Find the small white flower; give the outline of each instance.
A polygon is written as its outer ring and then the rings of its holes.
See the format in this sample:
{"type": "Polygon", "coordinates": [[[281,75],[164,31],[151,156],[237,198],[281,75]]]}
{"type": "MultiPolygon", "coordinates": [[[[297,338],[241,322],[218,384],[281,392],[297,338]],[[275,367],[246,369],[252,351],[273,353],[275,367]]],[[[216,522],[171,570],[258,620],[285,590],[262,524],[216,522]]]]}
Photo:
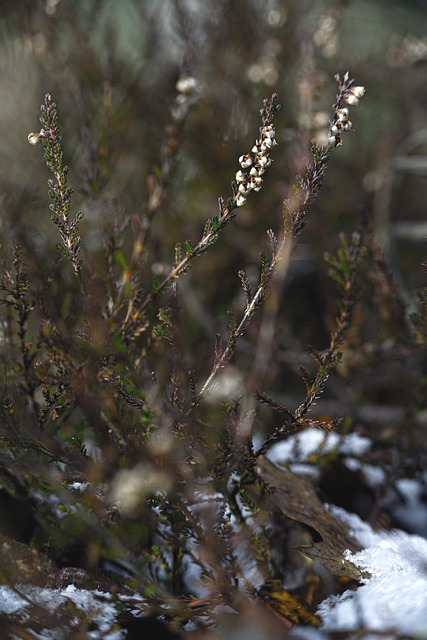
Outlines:
{"type": "Polygon", "coordinates": [[[31,132],[27,137],[28,142],[33,145],[39,144],[41,142],[42,138],[46,136],[46,133],[42,128],[39,133],[37,133],[31,132]]]}
{"type": "Polygon", "coordinates": [[[339,122],[334,124],[333,124],[330,129],[330,133],[333,135],[334,135],[338,134],[342,127],[341,123],[339,122]]]}
{"type": "Polygon", "coordinates": [[[258,156],[256,159],[256,163],[255,167],[258,164],[262,166],[269,166],[268,164],[269,160],[267,156],[265,155],[261,155],[263,156],[258,156]]]}
{"type": "Polygon", "coordinates": [[[247,154],[240,156],[239,161],[239,162],[242,168],[246,168],[252,165],[253,163],[252,159],[250,155],[251,154],[247,154]]]}
{"type": "Polygon", "coordinates": [[[346,132],[350,131],[352,128],[352,124],[350,120],[348,120],[345,124],[344,122],[342,129],[346,132]]]}
{"type": "Polygon", "coordinates": [[[255,164],[255,166],[251,168],[250,173],[249,171],[250,176],[257,176],[258,174],[258,170],[256,166],[255,164]]]}
{"type": "Polygon", "coordinates": [[[236,181],[239,183],[244,182],[246,179],[246,175],[243,171],[239,170],[236,174],[236,181]]]}
{"type": "Polygon", "coordinates": [[[261,174],[265,172],[265,169],[271,165],[272,161],[266,154],[265,156],[261,156],[255,159],[258,164],[258,171],[259,175],[263,175],[261,174]],[[261,163],[262,162],[264,159],[266,161],[261,163]]]}
{"type": "Polygon", "coordinates": [[[261,144],[257,141],[257,143],[253,146],[251,151],[256,154],[259,153],[261,144]]]}
{"type": "Polygon", "coordinates": [[[176,90],[181,93],[188,94],[192,92],[196,89],[197,85],[197,81],[194,77],[188,76],[181,76],[178,81],[176,85],[176,90]]]}
{"type": "Polygon", "coordinates": [[[351,89],[352,93],[357,97],[355,98],[360,98],[364,96],[366,91],[364,86],[356,86],[351,89]]]}
{"type": "Polygon", "coordinates": [[[246,198],[241,194],[240,194],[236,197],[235,202],[238,207],[243,206],[246,202],[246,198]]]}
{"type": "Polygon", "coordinates": [[[356,98],[356,95],[352,93],[349,93],[345,98],[346,102],[350,105],[354,106],[358,106],[359,104],[359,100],[357,96],[356,98]]]}
{"type": "Polygon", "coordinates": [[[254,190],[259,190],[257,189],[261,188],[262,182],[262,178],[258,176],[252,176],[251,181],[251,185],[254,190]]]}
{"type": "Polygon", "coordinates": [[[264,139],[263,143],[267,149],[271,149],[274,145],[276,141],[272,138],[271,138],[268,137],[264,139]]]}
{"type": "Polygon", "coordinates": [[[266,138],[274,138],[275,136],[275,132],[274,128],[270,125],[271,126],[264,127],[261,132],[266,138]]]}
{"type": "Polygon", "coordinates": [[[348,119],[349,114],[349,110],[348,109],[344,107],[345,108],[340,109],[337,111],[337,115],[339,122],[346,122],[348,119]]]}
{"type": "Polygon", "coordinates": [[[329,146],[330,145],[336,147],[343,145],[340,137],[337,133],[337,135],[328,137],[327,141],[329,146]]]}
{"type": "Polygon", "coordinates": [[[247,194],[249,187],[248,183],[245,179],[245,182],[241,183],[238,188],[239,193],[245,195],[247,194]]]}

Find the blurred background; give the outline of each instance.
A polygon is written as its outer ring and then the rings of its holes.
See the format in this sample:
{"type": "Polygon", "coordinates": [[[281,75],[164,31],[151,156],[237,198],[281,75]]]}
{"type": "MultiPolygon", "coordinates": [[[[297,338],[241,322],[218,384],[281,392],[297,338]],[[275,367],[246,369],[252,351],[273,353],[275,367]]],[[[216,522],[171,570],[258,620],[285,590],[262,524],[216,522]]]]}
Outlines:
{"type": "MultiPolygon", "coordinates": [[[[286,281],[275,286],[270,303],[275,322],[272,365],[261,369],[263,388],[298,394],[297,371],[308,343],[325,349],[336,310],[334,286],[329,282],[323,253],[337,248],[339,232],[357,229],[362,209],[373,215],[378,242],[390,262],[410,311],[416,308],[416,290],[425,283],[421,263],[425,257],[427,174],[427,2],[421,0],[270,0],[120,0],[0,0],[0,239],[4,255],[17,238],[35,260],[54,253],[58,234],[50,219],[47,185],[48,173],[42,157],[42,146],[29,146],[27,133],[39,130],[39,108],[47,91],[57,103],[75,210],[85,213],[81,228],[83,260],[96,262],[96,253],[102,251],[102,228],[132,215],[144,220],[148,199],[147,178],[161,162],[161,149],[184,59],[197,82],[195,102],[188,118],[168,196],[155,217],[144,267],[147,282],[170,269],[176,241],[199,240],[205,220],[218,212],[218,196],[229,197],[240,154],[250,151],[258,134],[261,101],[276,91],[283,106],[276,118],[277,146],[261,193],[253,193],[215,247],[196,264],[181,284],[184,338],[198,348],[188,366],[203,375],[212,362],[214,332],[227,333],[227,309],[242,310],[243,299],[236,272],[244,268],[252,281],[256,281],[260,252],[268,248],[266,229],[281,230],[282,200],[288,196],[296,175],[302,171],[312,137],[321,140],[328,128],[336,93],[335,74],[347,72],[367,89],[360,107],[352,109],[353,132],[346,136],[343,147],[333,151],[325,186],[311,211],[286,281]]],[[[353,403],[361,401],[403,406],[406,396],[396,392],[403,380],[393,372],[393,382],[379,371],[396,358],[393,328],[379,323],[368,277],[363,290],[364,301],[356,344],[383,344],[385,352],[365,357],[359,378],[351,389],[337,379],[328,390],[331,399],[353,403]]],[[[259,344],[261,313],[240,346],[236,362],[243,369],[253,366],[253,348],[259,344]]],[[[355,363],[350,356],[342,368],[343,380],[355,363]]]]}

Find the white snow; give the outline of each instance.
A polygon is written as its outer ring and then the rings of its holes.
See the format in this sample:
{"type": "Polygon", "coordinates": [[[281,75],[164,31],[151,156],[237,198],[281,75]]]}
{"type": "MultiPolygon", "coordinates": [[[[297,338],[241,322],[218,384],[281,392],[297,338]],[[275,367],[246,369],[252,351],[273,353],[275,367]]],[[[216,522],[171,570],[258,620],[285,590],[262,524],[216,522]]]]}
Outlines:
{"type": "Polygon", "coordinates": [[[298,463],[307,461],[311,455],[321,453],[326,454],[332,451],[336,451],[346,455],[353,455],[362,456],[371,448],[372,444],[370,440],[355,433],[344,436],[340,435],[335,432],[325,432],[319,429],[313,428],[308,428],[300,433],[288,437],[287,439],[272,446],[268,452],[267,457],[273,462],[281,464],[287,462],[298,463]]]}
{"type": "Polygon", "coordinates": [[[427,637],[427,540],[419,536],[408,534],[398,530],[375,532],[356,516],[336,507],[329,507],[330,511],[347,525],[353,535],[365,549],[352,555],[348,550],[346,557],[364,571],[370,574],[355,591],[347,591],[340,596],[329,597],[321,604],[317,612],[322,620],[321,630],[325,632],[336,631],[348,631],[364,629],[374,632],[415,635],[419,637],[427,637]]]}
{"type": "MultiPolygon", "coordinates": [[[[375,531],[357,516],[337,507],[329,505],[329,509],[333,516],[341,520],[364,550],[354,554],[348,551],[345,557],[357,565],[367,576],[355,590],[349,590],[339,596],[332,596],[323,601],[316,612],[323,622],[318,630],[298,628],[291,634],[299,638],[328,638],[331,631],[344,633],[364,630],[368,637],[394,637],[398,634],[427,638],[427,541],[424,537],[398,530],[388,531],[375,531]]],[[[368,483],[374,487],[384,483],[385,471],[358,459],[368,452],[372,445],[369,439],[355,434],[340,436],[336,433],[327,433],[314,429],[308,429],[273,446],[267,455],[273,462],[287,464],[293,472],[307,474],[307,467],[312,455],[326,454],[334,450],[344,456],[344,463],[351,469],[362,470],[368,483]]],[[[400,496],[390,507],[390,511],[395,518],[418,533],[427,533],[427,511],[423,496],[423,486],[418,480],[402,479],[396,481],[396,488],[400,496]]]]}
{"type": "MultiPolygon", "coordinates": [[[[111,601],[111,595],[97,591],[89,591],[82,589],[77,589],[73,584],[62,590],[42,588],[31,586],[19,586],[15,590],[3,585],[0,588],[0,614],[11,614],[28,606],[33,603],[40,605],[53,614],[58,607],[67,600],[71,600],[79,611],[87,613],[95,628],[87,633],[87,637],[93,640],[124,640],[127,633],[123,630],[112,630],[118,610],[111,601]]],[[[31,637],[37,640],[51,640],[56,637],[53,629],[47,629],[35,635],[31,630],[31,637]]]]}

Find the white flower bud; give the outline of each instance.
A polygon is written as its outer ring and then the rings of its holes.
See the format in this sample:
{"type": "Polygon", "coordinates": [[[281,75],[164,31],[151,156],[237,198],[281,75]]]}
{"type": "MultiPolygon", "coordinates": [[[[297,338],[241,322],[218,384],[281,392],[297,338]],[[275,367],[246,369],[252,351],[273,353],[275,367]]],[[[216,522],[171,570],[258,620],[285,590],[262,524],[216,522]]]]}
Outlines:
{"type": "Polygon", "coordinates": [[[235,178],[238,183],[244,182],[246,179],[246,174],[240,170],[236,173],[236,177],[235,178]]]}
{"type": "Polygon", "coordinates": [[[251,157],[250,154],[246,154],[239,157],[239,162],[242,168],[246,168],[252,165],[253,162],[251,157]]]}
{"type": "Polygon", "coordinates": [[[336,147],[341,146],[342,146],[341,136],[338,134],[337,135],[328,137],[327,141],[328,145],[336,147]]]}
{"type": "Polygon", "coordinates": [[[244,205],[246,203],[246,199],[243,195],[239,194],[236,198],[235,200],[235,204],[239,207],[244,205]]]}
{"type": "Polygon", "coordinates": [[[351,89],[352,93],[357,97],[355,98],[360,98],[364,96],[366,91],[364,86],[356,86],[351,89]]]}
{"type": "Polygon", "coordinates": [[[253,176],[251,179],[251,183],[252,187],[254,190],[258,190],[258,188],[261,188],[262,182],[262,178],[258,176],[253,176]]]}
{"type": "Polygon", "coordinates": [[[346,102],[350,105],[354,106],[358,106],[359,104],[359,99],[352,93],[351,93],[345,97],[346,102]]]}
{"type": "Polygon", "coordinates": [[[197,86],[197,81],[194,77],[188,76],[181,76],[178,81],[176,85],[176,90],[181,93],[185,94],[189,94],[195,90],[197,86]]]}
{"type": "Polygon", "coordinates": [[[260,144],[258,141],[252,148],[252,153],[259,153],[260,149],[260,144]]]}
{"type": "Polygon", "coordinates": [[[258,156],[256,159],[256,163],[262,166],[267,166],[267,164],[269,160],[267,156],[263,155],[264,156],[258,156]]]}
{"type": "Polygon", "coordinates": [[[243,194],[243,195],[247,194],[249,187],[248,183],[245,179],[245,182],[241,183],[238,188],[239,193],[243,194]]]}
{"type": "Polygon", "coordinates": [[[265,127],[263,128],[261,132],[264,137],[269,138],[274,138],[275,136],[275,132],[274,128],[270,125],[271,126],[265,127]]]}
{"type": "Polygon", "coordinates": [[[37,133],[31,132],[27,137],[27,139],[30,144],[35,145],[40,143],[42,139],[46,134],[45,132],[42,128],[39,133],[37,133]]]}
{"type": "Polygon", "coordinates": [[[344,122],[342,129],[346,132],[350,131],[352,128],[352,124],[350,120],[348,120],[345,124],[344,122]]]}
{"type": "Polygon", "coordinates": [[[274,138],[270,138],[268,137],[264,139],[263,143],[267,149],[271,149],[273,146],[275,142],[274,138]]]}
{"type": "Polygon", "coordinates": [[[338,121],[341,122],[346,122],[348,119],[349,114],[349,110],[348,109],[344,107],[345,108],[340,109],[337,111],[338,121]]]}
{"type": "Polygon", "coordinates": [[[334,135],[338,134],[341,129],[342,126],[340,122],[338,122],[331,126],[330,131],[331,134],[334,135]]]}
{"type": "Polygon", "coordinates": [[[253,167],[252,167],[249,173],[250,173],[250,176],[257,176],[258,174],[258,170],[256,166],[255,166],[253,167]]]}

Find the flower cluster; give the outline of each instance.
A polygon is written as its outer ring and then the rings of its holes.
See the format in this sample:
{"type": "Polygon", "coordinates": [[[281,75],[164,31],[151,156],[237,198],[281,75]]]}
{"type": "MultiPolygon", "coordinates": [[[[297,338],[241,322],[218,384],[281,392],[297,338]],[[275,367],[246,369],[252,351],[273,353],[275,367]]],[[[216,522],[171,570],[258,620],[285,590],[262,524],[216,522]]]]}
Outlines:
{"type": "Polygon", "coordinates": [[[273,146],[277,145],[275,138],[275,130],[272,124],[266,124],[260,129],[261,135],[252,149],[253,158],[250,153],[240,156],[239,161],[242,168],[236,174],[237,192],[234,199],[235,204],[239,207],[245,205],[247,195],[251,190],[260,191],[263,181],[262,177],[267,167],[270,166],[272,161],[268,155],[273,146]]]}
{"type": "Polygon", "coordinates": [[[335,108],[335,114],[334,119],[330,127],[327,142],[329,146],[337,147],[342,145],[342,133],[347,132],[352,130],[352,123],[349,118],[349,109],[344,104],[351,106],[358,106],[360,98],[365,94],[365,86],[351,86],[354,81],[348,81],[348,73],[345,73],[342,86],[339,76],[337,78],[340,82],[340,93],[335,108]]]}

